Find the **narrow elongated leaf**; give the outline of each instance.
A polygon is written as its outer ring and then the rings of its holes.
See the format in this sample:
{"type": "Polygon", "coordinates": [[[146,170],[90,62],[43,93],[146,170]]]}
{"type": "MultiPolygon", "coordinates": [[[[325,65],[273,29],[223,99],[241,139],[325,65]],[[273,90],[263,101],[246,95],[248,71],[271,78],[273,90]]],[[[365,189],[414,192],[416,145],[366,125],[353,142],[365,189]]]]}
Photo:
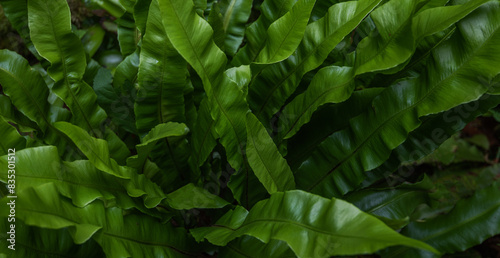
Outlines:
{"type": "Polygon", "coordinates": [[[427,200],[429,192],[433,187],[432,181],[427,176],[422,180],[414,184],[403,184],[393,188],[379,189],[367,189],[350,193],[345,196],[345,200],[349,202],[368,213],[386,218],[396,220],[408,220],[410,216],[418,205],[424,204],[427,200]]]}
{"type": "MultiPolygon", "coordinates": [[[[455,207],[448,214],[422,222],[412,222],[407,227],[402,230],[402,234],[428,243],[443,253],[452,253],[465,250],[480,243],[490,237],[500,233],[500,185],[496,183],[491,186],[476,193],[471,198],[459,201],[455,207]]],[[[392,257],[434,257],[434,255],[425,251],[410,250],[403,248],[394,248],[385,256],[392,257]]]]}
{"type": "Polygon", "coordinates": [[[350,97],[354,89],[354,82],[352,74],[352,68],[348,67],[344,67],[328,66],[318,71],[306,91],[292,100],[284,109],[280,116],[280,120],[283,124],[282,133],[283,131],[282,138],[286,139],[291,137],[299,130],[301,126],[309,121],[315,111],[322,105],[329,103],[336,103],[344,101],[350,97]]]}
{"type": "Polygon", "coordinates": [[[252,0],[225,0],[218,2],[218,6],[219,6],[223,15],[222,18],[222,27],[225,34],[224,44],[226,53],[227,53],[231,56],[235,54],[242,42],[245,31],[245,25],[249,17],[252,10],[252,0]]]}
{"type": "Polygon", "coordinates": [[[215,131],[213,126],[214,122],[211,116],[207,98],[204,98],[201,102],[198,112],[197,120],[195,125],[191,139],[194,155],[193,154],[194,161],[197,166],[201,166],[205,161],[216,145],[216,140],[218,137],[215,131]]]}
{"type": "Polygon", "coordinates": [[[194,229],[190,231],[198,241],[204,238],[217,245],[225,245],[234,238],[244,235],[254,236],[266,243],[273,239],[284,240],[299,257],[328,257],[334,255],[344,255],[370,253],[392,245],[402,245],[434,251],[429,245],[398,234],[376,218],[361,211],[351,204],[341,200],[324,198],[305,192],[295,190],[283,193],[281,192],[273,194],[271,198],[258,203],[249,212],[242,208],[238,207],[224,216],[212,227],[194,229]],[[308,241],[303,241],[303,236],[307,236],[308,241]],[[310,245],[310,240],[316,245],[310,245]]]}
{"type": "Polygon", "coordinates": [[[221,198],[217,196],[212,194],[207,190],[203,188],[195,186],[195,185],[191,183],[186,185],[167,195],[167,201],[170,206],[175,209],[185,209],[187,210],[197,208],[221,208],[229,204],[228,202],[221,198]]]}
{"type": "Polygon", "coordinates": [[[266,64],[278,62],[285,59],[293,53],[301,41],[305,31],[309,18],[311,12],[316,0],[298,0],[297,2],[289,12],[271,24],[268,30],[268,35],[267,40],[263,48],[258,55],[256,62],[266,64]]]}
{"type": "Polygon", "coordinates": [[[356,53],[356,62],[355,67],[357,75],[369,72],[384,70],[395,67],[403,63],[409,59],[414,52],[418,42],[423,38],[447,28],[489,0],[482,0],[470,1],[463,5],[432,8],[427,9],[416,15],[413,13],[419,12],[419,3],[424,1],[404,0],[396,0],[388,2],[373,12],[371,16],[377,27],[377,33],[362,40],[358,45],[356,53]],[[392,15],[395,11],[399,15],[392,15]]]}
{"type": "Polygon", "coordinates": [[[149,13],[149,10],[152,0],[137,0],[137,1],[134,7],[134,12],[133,12],[135,23],[138,29],[142,34],[143,35],[145,34],[146,30],[147,21],[149,13]]]}
{"type": "Polygon", "coordinates": [[[137,127],[140,134],[144,135],[157,125],[168,122],[185,122],[184,110],[184,89],[187,85],[186,77],[187,71],[186,61],[176,51],[168,39],[163,25],[157,0],[153,0],[151,4],[146,27],[147,32],[143,39],[140,57],[140,62],[138,76],[138,82],[139,86],[138,95],[134,108],[137,122],[137,127]]]}
{"type": "Polygon", "coordinates": [[[106,118],[106,114],[96,103],[96,96],[91,87],[82,81],[86,66],[86,62],[85,53],[82,44],[77,36],[72,33],[71,28],[70,12],[66,1],[62,0],[47,1],[41,0],[29,0],[28,4],[29,22],[31,37],[36,48],[41,56],[48,60],[51,64],[47,72],[55,82],[51,90],[64,101],[74,115],[73,119],[74,123],[88,130],[96,129],[102,121],[106,118]]]}
{"type": "Polygon", "coordinates": [[[48,118],[50,105],[47,101],[49,94],[49,90],[41,75],[30,67],[28,61],[16,53],[8,50],[0,50],[0,83],[6,96],[9,96],[13,103],[22,113],[36,123],[44,133],[50,123],[48,118]]]}
{"type": "Polygon", "coordinates": [[[196,14],[195,8],[192,1],[170,0],[159,0],[160,9],[162,14],[163,23],[168,37],[173,45],[190,65],[194,68],[202,80],[207,94],[210,93],[217,76],[221,75],[224,71],[227,60],[224,53],[218,48],[212,40],[213,31],[208,23],[196,14]]]}
{"type": "Polygon", "coordinates": [[[258,19],[247,28],[245,35],[246,42],[245,46],[238,51],[232,62],[233,66],[248,65],[255,61],[267,40],[267,31],[270,25],[289,11],[297,0],[265,0],[260,7],[261,13],[258,19]]]}
{"type": "Polygon", "coordinates": [[[248,113],[246,123],[248,135],[247,147],[246,147],[249,165],[251,166],[255,174],[270,194],[295,189],[295,184],[293,174],[285,159],[281,155],[264,127],[256,117],[252,113],[248,113]]]}
{"type": "Polygon", "coordinates": [[[350,127],[332,135],[320,145],[310,158],[303,163],[296,176],[299,187],[327,196],[341,195],[357,187],[364,177],[363,172],[376,168],[389,158],[390,152],[404,141],[409,133],[420,126],[419,117],[444,111],[458,105],[478,99],[481,95],[489,90],[488,85],[483,81],[489,81],[500,72],[500,51],[495,47],[500,41],[500,9],[498,1],[483,6],[458,23],[459,34],[455,34],[444,44],[434,50],[432,62],[427,63],[427,72],[419,77],[399,82],[388,88],[372,102],[372,108],[363,114],[350,120],[350,127]],[[312,171],[323,171],[318,173],[309,173],[312,171]],[[452,89],[454,94],[449,94],[452,89]]]}
{"type": "Polygon", "coordinates": [[[362,0],[360,1],[353,1],[336,4],[329,8],[327,14],[319,20],[308,25],[305,31],[303,39],[299,45],[296,52],[291,55],[288,59],[276,64],[270,65],[257,76],[249,87],[249,105],[256,115],[261,121],[269,121],[270,117],[278,111],[295,90],[303,76],[308,72],[320,66],[337,44],[363,20],[382,0],[362,0]]]}
{"type": "Polygon", "coordinates": [[[225,55],[215,44],[212,39],[213,32],[207,22],[196,14],[193,3],[189,1],[171,0],[160,0],[160,8],[163,14],[163,22],[169,38],[174,46],[179,52],[196,71],[202,80],[209,101],[212,117],[215,122],[214,126],[218,134],[222,136],[221,141],[228,155],[228,160],[232,167],[238,170],[245,164],[243,155],[244,151],[242,147],[246,139],[245,115],[248,110],[248,106],[245,100],[246,95],[243,90],[249,82],[251,76],[249,67],[243,66],[223,72],[227,61],[225,55]]]}
{"type": "Polygon", "coordinates": [[[135,197],[144,196],[144,200],[146,207],[151,208],[159,204],[159,202],[165,198],[165,195],[157,185],[146,178],[143,174],[139,174],[132,168],[124,166],[119,166],[115,160],[110,158],[110,156],[107,142],[103,140],[94,138],[89,135],[81,128],[65,122],[58,122],[54,124],[54,126],[69,137],[74,143],[87,157],[92,164],[98,169],[116,177],[130,180],[127,186],[128,195],[135,197]]]}
{"type": "Polygon", "coordinates": [[[168,137],[179,138],[174,140],[179,140],[189,132],[189,129],[183,124],[176,123],[170,122],[171,123],[159,124],[154,128],[142,139],[142,143],[136,146],[137,151],[138,155],[132,156],[127,159],[127,165],[131,167],[135,168],[141,171],[149,155],[154,149],[157,142],[168,137]]]}

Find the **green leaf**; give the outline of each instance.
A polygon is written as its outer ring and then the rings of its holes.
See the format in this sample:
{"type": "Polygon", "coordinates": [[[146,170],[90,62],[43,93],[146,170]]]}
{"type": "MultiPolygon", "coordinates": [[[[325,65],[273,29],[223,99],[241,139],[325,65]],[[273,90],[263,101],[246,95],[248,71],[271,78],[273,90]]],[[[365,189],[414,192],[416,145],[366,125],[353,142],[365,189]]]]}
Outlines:
{"type": "Polygon", "coordinates": [[[204,98],[201,102],[198,112],[197,120],[195,125],[191,139],[191,143],[193,150],[193,154],[194,162],[198,167],[202,165],[210,154],[216,145],[216,140],[218,137],[213,126],[214,122],[211,116],[207,98],[204,98]]]}
{"type": "Polygon", "coordinates": [[[146,178],[143,174],[139,174],[132,168],[124,166],[119,166],[115,160],[110,158],[110,155],[107,142],[103,140],[94,138],[88,135],[83,129],[66,122],[58,122],[53,125],[59,130],[70,138],[96,168],[104,172],[119,178],[130,180],[127,186],[128,195],[135,197],[144,196],[144,200],[146,207],[151,208],[157,206],[165,197],[165,195],[157,185],[146,178]]]}
{"type": "Polygon", "coordinates": [[[121,52],[123,56],[127,56],[133,53],[136,49],[138,41],[138,33],[136,28],[134,19],[131,13],[127,12],[119,18],[116,22],[118,26],[117,32],[118,34],[118,39],[121,52]]]}
{"type": "Polygon", "coordinates": [[[41,0],[30,0],[28,3],[29,23],[31,36],[32,40],[40,55],[49,61],[51,65],[48,70],[48,73],[55,82],[52,91],[64,101],[74,115],[73,119],[74,123],[88,130],[99,128],[100,123],[106,118],[106,114],[96,103],[97,98],[91,87],[82,81],[86,66],[85,52],[81,42],[77,36],[72,33],[71,26],[70,12],[66,1],[62,0],[47,1],[41,0]]]}
{"type": "Polygon", "coordinates": [[[264,46],[268,36],[267,30],[272,23],[287,13],[293,6],[297,0],[265,0],[260,7],[261,14],[256,21],[251,24],[246,30],[245,35],[246,42],[245,46],[238,51],[232,62],[233,66],[248,65],[255,61],[258,55],[264,46]]]}
{"type": "Polygon", "coordinates": [[[290,138],[299,130],[301,126],[309,121],[315,111],[322,105],[329,103],[338,103],[347,100],[351,95],[354,89],[354,80],[351,67],[346,67],[328,66],[318,71],[315,75],[311,83],[305,92],[297,96],[285,107],[280,115],[280,121],[283,124],[281,130],[284,139],[290,138]]]}
{"type": "Polygon", "coordinates": [[[249,105],[256,115],[261,121],[266,122],[278,111],[292,94],[305,74],[321,65],[328,55],[343,38],[355,28],[382,0],[362,0],[360,1],[353,1],[336,4],[329,8],[327,14],[319,20],[308,25],[305,31],[304,36],[296,51],[287,59],[279,63],[268,66],[255,78],[249,88],[249,105]]]}
{"type": "Polygon", "coordinates": [[[126,11],[124,6],[121,5],[120,0],[89,0],[99,5],[113,16],[117,18],[121,17],[126,11]]]}
{"type": "Polygon", "coordinates": [[[84,35],[81,40],[83,44],[86,53],[91,57],[95,54],[101,45],[103,41],[105,34],[105,32],[103,28],[99,25],[95,25],[87,29],[87,31],[84,35]]]}
{"type": "MultiPolygon", "coordinates": [[[[139,202],[128,195],[127,191],[127,187],[129,180],[119,179],[111,175],[102,172],[98,170],[88,161],[81,160],[70,162],[61,161],[59,157],[57,148],[53,146],[43,146],[16,151],[16,192],[20,192],[26,189],[49,183],[53,183],[58,192],[62,195],[72,200],[73,205],[80,207],[84,207],[97,199],[102,200],[106,206],[117,206],[124,209],[136,208],[148,214],[154,214],[154,212],[148,210],[139,202]]],[[[0,165],[7,167],[8,162],[7,155],[0,159],[0,165]]],[[[8,173],[2,173],[0,176],[0,181],[7,183],[8,179],[8,173]]]]}
{"type": "MultiPolygon", "coordinates": [[[[192,255],[192,251],[196,252],[196,244],[188,236],[183,228],[174,228],[169,224],[162,224],[150,217],[142,215],[123,215],[124,211],[118,208],[111,208],[105,209],[100,201],[93,202],[82,208],[74,207],[69,200],[61,198],[53,184],[49,183],[33,188],[29,188],[19,193],[16,202],[17,217],[27,224],[49,229],[69,228],[69,232],[76,244],[84,243],[91,237],[100,245],[108,257],[150,257],[156,254],[168,257],[184,257],[192,255]]],[[[7,214],[9,206],[5,204],[8,200],[4,197],[1,209],[2,214],[7,214]]]]}
{"type": "Polygon", "coordinates": [[[264,127],[256,117],[252,113],[248,113],[246,123],[248,135],[248,139],[246,148],[249,164],[260,181],[270,194],[295,189],[295,184],[293,174],[285,159],[281,155],[264,127]]]}
{"type": "Polygon", "coordinates": [[[179,210],[187,210],[197,208],[210,209],[217,208],[221,208],[229,204],[228,202],[221,198],[217,196],[212,194],[204,188],[198,187],[191,183],[180,188],[173,192],[168,194],[166,199],[170,207],[179,210]]]}
{"type": "Polygon", "coordinates": [[[242,42],[245,31],[245,25],[249,17],[252,10],[252,0],[224,0],[217,3],[220,8],[222,15],[222,28],[225,33],[224,45],[225,47],[225,52],[232,56],[235,54],[242,42]]]}
{"type": "Polygon", "coordinates": [[[137,155],[127,158],[127,165],[131,167],[135,168],[141,171],[144,166],[147,159],[151,152],[154,150],[156,143],[163,139],[168,138],[173,138],[169,140],[167,140],[170,143],[181,140],[190,130],[185,126],[187,125],[172,122],[160,124],[155,127],[142,139],[142,143],[136,146],[137,151],[137,155]]]}
{"type": "MultiPolygon", "coordinates": [[[[422,222],[413,222],[403,229],[401,233],[410,237],[421,240],[430,244],[443,253],[453,253],[459,251],[463,251],[482,242],[486,239],[500,233],[500,187],[497,182],[491,186],[475,193],[471,198],[459,201],[455,207],[447,214],[422,222]]],[[[384,256],[399,257],[433,257],[434,255],[423,251],[409,250],[404,248],[390,249],[390,253],[384,256]]]]}
{"type": "Polygon", "coordinates": [[[214,86],[216,78],[223,74],[227,60],[225,55],[215,44],[212,40],[213,31],[208,23],[197,14],[192,1],[174,0],[159,0],[159,4],[166,33],[172,44],[183,57],[196,71],[202,80],[206,92],[209,94],[214,86]]]}
{"type": "Polygon", "coordinates": [[[379,189],[375,188],[365,189],[347,194],[343,199],[347,201],[365,212],[381,217],[394,220],[401,220],[408,219],[412,214],[417,206],[426,203],[429,191],[433,188],[433,184],[430,178],[426,176],[421,181],[414,184],[405,183],[395,187],[379,189]]]}
{"type": "Polygon", "coordinates": [[[475,0],[459,6],[451,6],[432,8],[427,9],[415,15],[418,10],[419,3],[424,1],[404,0],[394,0],[388,2],[373,12],[371,16],[377,27],[377,33],[362,40],[358,45],[356,52],[356,57],[355,74],[357,75],[369,72],[378,71],[389,69],[403,63],[409,59],[414,52],[418,42],[425,37],[446,29],[489,0],[475,0]],[[390,15],[396,13],[399,15],[390,15]]]}
{"type": "MultiPolygon", "coordinates": [[[[330,135],[335,132],[348,127],[350,119],[364,112],[376,96],[382,92],[384,88],[370,88],[359,91],[355,91],[347,101],[335,104],[328,104],[321,107],[313,115],[310,122],[302,127],[299,132],[287,141],[288,152],[286,158],[294,171],[311,153],[316,147],[330,135]],[[344,111],[349,110],[349,112],[344,111]]],[[[277,131],[283,131],[280,127],[277,131]]]]}
{"type": "Polygon", "coordinates": [[[140,135],[144,135],[157,125],[168,122],[185,122],[184,89],[187,85],[187,68],[186,61],[179,55],[170,42],[167,36],[161,19],[161,15],[157,0],[151,2],[146,29],[147,31],[144,36],[140,56],[140,62],[138,76],[138,83],[139,87],[134,109],[137,123],[137,128],[140,135]]]}
{"type": "MultiPolygon", "coordinates": [[[[81,245],[75,245],[67,228],[56,230],[39,228],[34,226],[28,226],[20,220],[15,222],[16,239],[16,245],[21,246],[23,248],[15,247],[15,251],[8,248],[8,240],[9,234],[4,234],[0,235],[0,240],[7,244],[0,246],[0,255],[8,255],[5,257],[24,257],[29,258],[34,257],[41,258],[64,257],[84,258],[93,257],[104,257],[104,253],[98,244],[94,240],[90,240],[81,245]]],[[[0,219],[0,228],[5,229],[9,227],[6,219],[0,219]]]]}
{"type": "Polygon", "coordinates": [[[135,23],[138,29],[142,34],[143,35],[145,34],[146,30],[147,19],[149,15],[149,10],[152,0],[137,0],[137,1],[134,7],[134,12],[133,12],[135,23]]]}
{"type": "Polygon", "coordinates": [[[206,239],[215,245],[225,245],[234,238],[244,235],[253,236],[266,243],[273,239],[285,241],[299,257],[328,257],[334,255],[346,255],[371,253],[386,247],[396,245],[403,245],[435,251],[432,247],[416,240],[402,236],[391,229],[378,219],[361,211],[351,204],[338,199],[328,199],[304,192],[295,190],[286,192],[281,192],[273,194],[270,199],[264,200],[255,205],[249,212],[239,207],[223,216],[215,225],[211,227],[192,229],[191,232],[196,240],[206,239]],[[304,241],[303,236],[307,236],[308,241],[304,241]]]}
{"type": "Polygon", "coordinates": [[[1,0],[0,3],[2,7],[3,12],[10,22],[11,26],[17,31],[22,38],[24,43],[29,50],[36,58],[40,60],[41,58],[33,44],[30,38],[30,33],[28,25],[28,5],[26,0],[21,1],[17,0],[1,0]]]}
{"type": "Polygon", "coordinates": [[[256,63],[266,64],[275,63],[283,60],[290,56],[295,50],[301,41],[305,31],[309,18],[311,12],[316,0],[298,0],[289,12],[271,24],[267,32],[267,41],[257,57],[256,63]]]}
{"type": "Polygon", "coordinates": [[[358,186],[364,178],[364,171],[369,171],[379,166],[388,159],[392,150],[404,142],[409,133],[421,125],[420,117],[445,111],[458,105],[475,100],[489,90],[489,85],[485,84],[500,72],[500,51],[496,47],[500,42],[500,10],[499,3],[492,2],[481,7],[457,24],[459,32],[432,52],[432,61],[427,63],[427,71],[419,77],[404,80],[392,85],[374,100],[371,108],[361,115],[350,120],[350,127],[329,136],[300,168],[296,175],[299,188],[326,196],[342,195],[358,186]]]}
{"type": "Polygon", "coordinates": [[[30,67],[28,61],[16,53],[9,50],[0,50],[0,81],[5,95],[9,96],[13,104],[28,118],[37,123],[37,124],[44,133],[50,124],[49,111],[50,105],[47,101],[49,94],[49,90],[42,77],[38,72],[30,67]]]}
{"type": "MultiPolygon", "coordinates": [[[[0,144],[0,156],[6,155],[10,153],[8,149],[20,150],[26,148],[26,139],[20,135],[17,130],[1,117],[0,118],[0,134],[4,138],[0,144]]],[[[3,167],[7,168],[8,164],[3,167]]]]}

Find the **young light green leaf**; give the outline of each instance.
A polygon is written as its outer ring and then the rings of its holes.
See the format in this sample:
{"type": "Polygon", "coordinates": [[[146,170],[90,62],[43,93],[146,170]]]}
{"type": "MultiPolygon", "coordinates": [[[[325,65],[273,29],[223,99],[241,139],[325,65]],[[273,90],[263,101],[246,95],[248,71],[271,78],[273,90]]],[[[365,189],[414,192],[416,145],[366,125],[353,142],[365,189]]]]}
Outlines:
{"type": "Polygon", "coordinates": [[[256,117],[251,113],[247,113],[246,122],[248,137],[246,149],[247,153],[246,153],[249,164],[254,172],[266,189],[270,194],[295,189],[295,184],[293,174],[285,159],[282,157],[274,143],[264,127],[256,117]]]}
{"type": "Polygon", "coordinates": [[[289,12],[271,24],[267,32],[268,35],[267,40],[263,48],[260,52],[257,58],[256,63],[266,64],[275,63],[283,60],[290,56],[295,50],[301,41],[307,26],[309,19],[309,17],[316,0],[299,0],[289,12]]]}

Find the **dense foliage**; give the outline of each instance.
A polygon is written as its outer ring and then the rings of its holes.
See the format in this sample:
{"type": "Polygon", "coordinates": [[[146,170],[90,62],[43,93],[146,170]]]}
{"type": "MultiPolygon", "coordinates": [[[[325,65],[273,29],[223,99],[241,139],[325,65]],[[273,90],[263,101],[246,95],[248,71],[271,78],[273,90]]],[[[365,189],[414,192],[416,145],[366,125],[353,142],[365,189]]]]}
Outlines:
{"type": "Polygon", "coordinates": [[[4,183],[0,208],[0,257],[327,257],[341,255],[372,254],[390,257],[433,257],[467,250],[500,232],[500,175],[493,141],[495,133],[456,134],[478,116],[500,116],[495,107],[500,104],[500,0],[370,0],[348,1],[324,0],[105,0],[68,1],[62,0],[0,0],[3,12],[22,40],[24,50],[0,50],[0,181],[4,183]],[[10,205],[15,194],[15,250],[9,249],[10,205]]]}

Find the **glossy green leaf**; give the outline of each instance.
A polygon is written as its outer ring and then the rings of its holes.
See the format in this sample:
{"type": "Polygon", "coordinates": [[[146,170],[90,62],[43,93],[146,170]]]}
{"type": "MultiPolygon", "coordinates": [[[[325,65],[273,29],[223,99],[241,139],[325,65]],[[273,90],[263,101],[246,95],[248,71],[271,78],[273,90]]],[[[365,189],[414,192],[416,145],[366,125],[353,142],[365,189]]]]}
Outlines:
{"type": "Polygon", "coordinates": [[[146,30],[147,19],[149,14],[149,8],[151,4],[152,0],[137,0],[135,5],[134,8],[134,12],[133,12],[135,23],[139,31],[144,35],[146,30]]]}
{"type": "Polygon", "coordinates": [[[240,207],[227,213],[212,227],[192,229],[191,232],[197,240],[206,239],[217,245],[224,245],[235,238],[244,235],[254,236],[266,243],[273,239],[285,241],[299,257],[328,257],[332,255],[346,255],[370,253],[392,245],[402,245],[434,251],[433,248],[421,242],[403,236],[397,233],[376,218],[361,211],[351,204],[341,200],[324,198],[304,192],[295,190],[271,195],[271,198],[260,202],[253,207],[249,212],[240,207]],[[309,240],[304,242],[304,237],[309,240]]]}
{"type": "Polygon", "coordinates": [[[303,163],[296,175],[298,187],[327,196],[341,195],[357,187],[364,177],[363,172],[376,168],[389,158],[391,151],[403,142],[409,133],[420,126],[420,117],[444,111],[461,104],[475,100],[488,91],[488,85],[484,83],[500,72],[499,68],[500,52],[495,46],[500,42],[500,22],[499,18],[500,8],[497,3],[492,2],[477,10],[459,23],[458,28],[460,32],[432,52],[432,62],[427,63],[427,72],[419,77],[401,81],[388,88],[373,101],[371,109],[359,116],[350,120],[350,127],[332,135],[320,145],[310,158],[303,163]],[[455,94],[449,94],[452,88],[455,94]],[[313,173],[310,171],[323,171],[313,173]]]}
{"type": "Polygon", "coordinates": [[[155,148],[155,144],[159,141],[170,137],[175,139],[167,140],[169,142],[173,140],[179,140],[189,132],[189,129],[183,124],[170,122],[168,123],[160,124],[155,127],[142,139],[142,143],[136,146],[137,151],[137,155],[127,158],[127,165],[131,167],[135,168],[141,171],[147,159],[150,154],[155,148]]]}
{"type": "Polygon", "coordinates": [[[116,22],[118,26],[117,32],[118,34],[118,38],[121,54],[125,56],[132,54],[136,50],[137,44],[139,40],[138,32],[136,28],[134,19],[131,13],[127,12],[119,18],[116,22]]]}
{"type": "Polygon", "coordinates": [[[194,161],[197,166],[201,166],[205,161],[216,145],[216,140],[218,137],[213,126],[214,122],[211,116],[207,98],[204,98],[201,102],[198,112],[197,120],[195,125],[191,139],[193,150],[193,155],[194,161]]]}
{"type": "Polygon", "coordinates": [[[283,137],[279,137],[286,139],[292,137],[300,128],[304,124],[308,122],[315,111],[322,105],[329,103],[338,103],[347,100],[354,90],[354,82],[352,74],[352,68],[346,67],[329,66],[324,68],[323,68],[317,72],[307,90],[302,94],[296,97],[285,107],[280,115],[280,121],[283,124],[281,129],[283,133],[283,137]]]}
{"type": "Polygon", "coordinates": [[[249,164],[260,181],[269,193],[281,192],[295,189],[295,184],[293,174],[285,159],[281,155],[264,127],[256,117],[252,114],[248,112],[246,124],[248,135],[246,150],[249,164]]]}
{"type": "Polygon", "coordinates": [[[0,50],[0,81],[5,95],[9,96],[15,106],[27,117],[36,123],[44,133],[50,124],[49,113],[50,105],[47,101],[49,94],[49,89],[45,83],[41,75],[30,67],[28,61],[16,53],[8,50],[0,50]]]}
{"type": "Polygon", "coordinates": [[[351,203],[360,209],[366,212],[377,216],[395,220],[408,220],[414,211],[416,207],[426,202],[428,198],[428,194],[433,187],[432,180],[428,177],[424,177],[424,179],[414,184],[403,184],[396,187],[379,189],[374,188],[357,191],[350,193],[345,196],[345,200],[351,203]]]}
{"type": "Polygon", "coordinates": [[[97,4],[107,11],[108,12],[115,17],[119,18],[120,17],[126,12],[125,8],[120,2],[120,0],[89,0],[97,4]]]}
{"type": "Polygon", "coordinates": [[[40,0],[29,0],[28,4],[29,22],[31,37],[36,48],[41,56],[48,60],[51,64],[47,72],[55,82],[51,90],[64,101],[74,115],[73,120],[76,124],[88,130],[98,128],[100,123],[106,118],[106,113],[96,103],[96,96],[91,87],[82,81],[86,66],[85,52],[81,43],[77,36],[72,33],[69,8],[65,0],[46,1],[40,0]],[[46,18],[51,16],[51,20],[46,18]]]}
{"type": "MultiPolygon", "coordinates": [[[[347,101],[335,104],[328,104],[318,109],[311,118],[311,121],[303,126],[299,132],[287,141],[288,152],[286,158],[294,171],[308,156],[316,147],[330,135],[335,132],[346,128],[349,124],[350,119],[362,113],[370,105],[374,98],[382,92],[384,88],[370,88],[359,91],[355,91],[347,101]],[[349,109],[349,113],[344,111],[349,109]]],[[[283,131],[280,127],[278,131],[283,131]]]]}
{"type": "Polygon", "coordinates": [[[86,33],[85,34],[81,39],[86,53],[91,57],[95,54],[101,45],[103,41],[105,34],[105,32],[100,25],[95,25],[89,28],[88,28],[86,33]]]}
{"type": "MultiPolygon", "coordinates": [[[[407,227],[402,230],[402,234],[428,243],[443,253],[453,253],[458,251],[462,251],[468,248],[479,244],[486,239],[500,233],[500,223],[499,218],[500,208],[500,191],[499,184],[496,183],[491,186],[476,193],[470,198],[459,201],[455,207],[447,214],[422,222],[412,222],[407,227]]],[[[433,257],[436,255],[422,251],[410,250],[402,248],[396,248],[391,250],[386,256],[395,257],[433,257]]]]}
{"type": "MultiPolygon", "coordinates": [[[[59,193],[64,196],[71,199],[73,204],[78,207],[84,207],[99,198],[107,206],[117,206],[124,209],[136,208],[146,213],[155,214],[147,211],[145,207],[136,200],[129,196],[126,189],[129,180],[122,180],[98,170],[88,161],[81,160],[70,162],[61,161],[58,155],[57,147],[52,146],[46,146],[42,147],[30,148],[20,151],[16,151],[16,191],[19,192],[29,188],[45,184],[52,183],[59,193]]],[[[8,179],[8,173],[2,173],[0,176],[0,181],[6,183],[8,179]]],[[[0,159],[1,166],[7,166],[8,161],[6,155],[0,159]]]]}
{"type": "Polygon", "coordinates": [[[139,88],[137,94],[137,99],[134,107],[138,130],[141,135],[145,134],[158,124],[169,122],[185,122],[184,93],[184,89],[187,85],[187,78],[186,80],[187,68],[186,61],[179,55],[170,42],[167,36],[161,18],[158,1],[154,0],[151,4],[146,28],[147,32],[144,36],[140,56],[140,62],[138,76],[138,80],[139,88]]]}
{"type": "MultiPolygon", "coordinates": [[[[167,256],[183,257],[188,256],[195,245],[187,236],[184,229],[174,228],[169,224],[162,224],[150,217],[134,215],[123,215],[123,210],[116,208],[105,209],[102,203],[98,201],[89,204],[82,208],[74,207],[69,200],[61,198],[53,184],[49,183],[33,188],[29,188],[19,193],[16,202],[19,219],[23,220],[25,224],[51,229],[59,229],[69,227],[69,232],[76,244],[84,243],[92,237],[103,249],[107,257],[149,257],[155,254],[167,256]]],[[[4,204],[1,209],[4,215],[9,206],[4,204]]],[[[6,203],[7,199],[2,200],[6,203]]]]}
{"type": "MultiPolygon", "coordinates": [[[[5,138],[0,144],[0,156],[6,155],[13,152],[8,150],[11,150],[9,149],[19,150],[24,149],[26,146],[26,139],[20,135],[19,134],[17,130],[1,117],[0,118],[0,129],[1,135],[5,138]]],[[[8,163],[3,167],[7,168],[8,163]]]]}
{"type": "Polygon", "coordinates": [[[128,195],[135,197],[144,196],[144,200],[146,207],[151,208],[159,204],[159,202],[165,198],[165,195],[157,185],[146,178],[143,174],[139,174],[132,168],[124,166],[119,166],[115,160],[110,158],[110,155],[107,142],[103,140],[94,138],[90,136],[81,128],[65,122],[58,122],[53,125],[59,130],[70,138],[96,168],[104,172],[119,178],[130,180],[127,186],[128,195]]]}
{"type": "Polygon", "coordinates": [[[377,33],[362,40],[359,44],[356,53],[356,61],[355,70],[357,75],[369,72],[378,71],[392,68],[407,61],[415,51],[416,45],[422,38],[443,30],[450,26],[481,5],[489,0],[474,0],[462,5],[430,8],[414,15],[418,10],[419,4],[424,1],[404,0],[394,0],[384,4],[370,15],[377,27],[377,33]],[[395,12],[399,15],[390,15],[395,12]]]}
{"type": "Polygon", "coordinates": [[[249,105],[256,115],[262,121],[269,121],[270,117],[278,111],[295,90],[303,76],[308,72],[320,66],[337,44],[363,20],[381,1],[379,0],[362,0],[360,1],[353,1],[336,4],[329,8],[327,14],[319,20],[308,25],[305,31],[304,36],[296,51],[287,59],[279,63],[268,66],[253,81],[249,88],[249,105]]]}
{"type": "Polygon", "coordinates": [[[265,0],[260,7],[261,14],[257,20],[248,27],[245,33],[246,44],[236,54],[232,62],[233,66],[248,65],[255,61],[266,42],[268,34],[267,31],[270,25],[288,12],[298,0],[265,0]]]}
{"type": "Polygon", "coordinates": [[[221,11],[222,15],[222,28],[225,33],[224,45],[225,47],[225,52],[232,56],[235,54],[242,42],[245,31],[245,26],[248,19],[250,15],[252,8],[252,0],[224,0],[217,3],[221,11]]]}
{"type": "Polygon", "coordinates": [[[307,26],[309,20],[309,16],[316,1],[314,0],[298,0],[289,12],[274,22],[269,26],[267,40],[262,49],[257,57],[256,62],[259,63],[268,64],[278,62],[283,60],[290,56],[295,50],[301,41],[307,26]]]}
{"type": "Polygon", "coordinates": [[[212,208],[221,208],[229,204],[228,202],[221,198],[217,196],[212,194],[207,190],[191,183],[186,185],[167,195],[167,201],[170,207],[180,210],[183,209],[187,210],[197,208],[209,209],[212,208]]]}

